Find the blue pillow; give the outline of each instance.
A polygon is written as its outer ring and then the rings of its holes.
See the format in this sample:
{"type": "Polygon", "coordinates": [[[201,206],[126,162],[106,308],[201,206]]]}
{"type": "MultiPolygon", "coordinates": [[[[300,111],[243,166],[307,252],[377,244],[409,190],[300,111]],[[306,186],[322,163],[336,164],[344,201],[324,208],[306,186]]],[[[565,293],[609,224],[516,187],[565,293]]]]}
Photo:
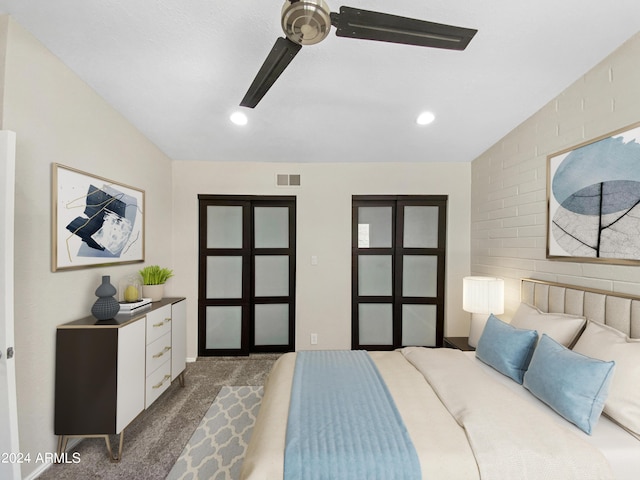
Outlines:
{"type": "Polygon", "coordinates": [[[595,426],[603,409],[615,367],[615,361],[604,361],[586,356],[570,350],[543,334],[524,378],[524,386],[536,396],[565,418],[590,435],[595,426]]]}
{"type": "Polygon", "coordinates": [[[492,314],[488,318],[486,325],[477,345],[476,357],[501,373],[511,378],[520,384],[523,384],[523,377],[531,359],[538,339],[537,331],[516,328],[500,320],[492,314]]]}

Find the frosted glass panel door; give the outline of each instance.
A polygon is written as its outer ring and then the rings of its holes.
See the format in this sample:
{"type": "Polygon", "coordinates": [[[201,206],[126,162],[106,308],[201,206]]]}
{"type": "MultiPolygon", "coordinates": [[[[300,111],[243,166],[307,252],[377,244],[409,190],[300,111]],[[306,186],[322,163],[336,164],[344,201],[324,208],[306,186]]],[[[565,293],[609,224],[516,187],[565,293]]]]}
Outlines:
{"type": "Polygon", "coordinates": [[[433,346],[442,346],[444,327],[444,278],[446,231],[446,196],[353,196],[352,249],[352,349],[391,349],[406,345],[433,346]]]}
{"type": "Polygon", "coordinates": [[[200,195],[199,302],[199,355],[244,355],[254,352],[283,352],[293,350],[295,300],[295,197],[269,197],[200,195]]]}

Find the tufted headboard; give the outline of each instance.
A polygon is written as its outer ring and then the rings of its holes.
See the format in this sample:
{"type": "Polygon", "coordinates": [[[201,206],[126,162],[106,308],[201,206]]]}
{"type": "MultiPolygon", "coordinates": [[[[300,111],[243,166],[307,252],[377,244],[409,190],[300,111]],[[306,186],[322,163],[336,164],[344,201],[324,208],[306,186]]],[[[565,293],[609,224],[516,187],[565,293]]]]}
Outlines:
{"type": "Polygon", "coordinates": [[[526,278],[521,280],[521,301],[535,306],[543,312],[556,313],[565,313],[584,316],[589,320],[610,326],[624,333],[632,338],[640,338],[640,297],[612,292],[526,278]]]}

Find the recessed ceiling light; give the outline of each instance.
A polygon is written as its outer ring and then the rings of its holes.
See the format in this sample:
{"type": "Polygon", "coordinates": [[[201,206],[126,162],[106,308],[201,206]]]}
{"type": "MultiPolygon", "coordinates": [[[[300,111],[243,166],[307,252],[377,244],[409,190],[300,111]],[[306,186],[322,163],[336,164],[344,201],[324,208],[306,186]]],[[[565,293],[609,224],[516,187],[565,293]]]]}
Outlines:
{"type": "Polygon", "coordinates": [[[239,125],[245,125],[248,123],[248,119],[246,115],[242,112],[237,111],[233,113],[232,113],[230,117],[230,119],[234,124],[239,125]]]}
{"type": "Polygon", "coordinates": [[[426,125],[431,123],[435,120],[435,116],[433,113],[429,112],[423,112],[416,118],[416,123],[420,125],[426,125]]]}

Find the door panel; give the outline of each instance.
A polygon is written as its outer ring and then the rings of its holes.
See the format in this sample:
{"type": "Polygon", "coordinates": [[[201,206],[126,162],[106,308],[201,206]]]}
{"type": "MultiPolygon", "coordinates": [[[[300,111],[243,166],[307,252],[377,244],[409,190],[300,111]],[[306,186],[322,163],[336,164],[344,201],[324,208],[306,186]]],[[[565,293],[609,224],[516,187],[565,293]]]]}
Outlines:
{"type": "Polygon", "coordinates": [[[206,297],[214,299],[241,299],[243,294],[243,256],[207,256],[206,297]]]}
{"type": "MultiPolygon", "coordinates": [[[[0,453],[19,452],[19,438],[17,412],[15,362],[15,357],[8,359],[8,350],[14,348],[14,248],[15,160],[16,134],[10,131],[0,131],[0,138],[0,453]]],[[[19,462],[0,462],[0,479],[22,479],[21,466],[19,462]]]]}
{"type": "Polygon", "coordinates": [[[358,261],[358,292],[359,296],[392,296],[393,284],[392,255],[360,255],[358,261]]]}
{"type": "Polygon", "coordinates": [[[415,206],[407,205],[403,207],[404,216],[403,248],[438,248],[438,224],[439,208],[434,206],[415,206]]]}
{"type": "Polygon", "coordinates": [[[391,248],[393,235],[393,209],[389,206],[382,206],[378,207],[358,207],[358,216],[359,248],[391,248]]]}
{"type": "Polygon", "coordinates": [[[289,257],[285,255],[255,255],[255,273],[254,271],[255,280],[254,288],[256,297],[270,297],[279,296],[286,297],[289,293],[289,257]]]}
{"type": "Polygon", "coordinates": [[[402,297],[435,297],[437,294],[438,264],[438,260],[437,256],[431,255],[403,255],[402,288],[402,297]]]}
{"type": "Polygon", "coordinates": [[[435,305],[424,305],[402,304],[402,346],[428,346],[433,347],[437,346],[436,338],[437,308],[435,305]]]}
{"type": "Polygon", "coordinates": [[[205,348],[209,350],[240,350],[242,347],[242,307],[238,306],[208,306],[206,309],[206,339],[205,348]]]}
{"type": "Polygon", "coordinates": [[[257,304],[255,307],[255,330],[254,343],[257,345],[281,345],[289,343],[289,304],[257,304]]]}
{"type": "Polygon", "coordinates": [[[207,207],[207,227],[206,244],[207,248],[231,248],[240,249],[243,245],[243,206],[213,206],[211,205],[207,207]]]}
{"type": "Polygon", "coordinates": [[[289,248],[289,207],[254,207],[254,222],[255,248],[289,248]]]}
{"type": "Polygon", "coordinates": [[[375,345],[380,346],[387,346],[393,344],[393,304],[375,303],[376,304],[359,303],[359,340],[361,345],[366,345],[371,346],[375,345]]]}

